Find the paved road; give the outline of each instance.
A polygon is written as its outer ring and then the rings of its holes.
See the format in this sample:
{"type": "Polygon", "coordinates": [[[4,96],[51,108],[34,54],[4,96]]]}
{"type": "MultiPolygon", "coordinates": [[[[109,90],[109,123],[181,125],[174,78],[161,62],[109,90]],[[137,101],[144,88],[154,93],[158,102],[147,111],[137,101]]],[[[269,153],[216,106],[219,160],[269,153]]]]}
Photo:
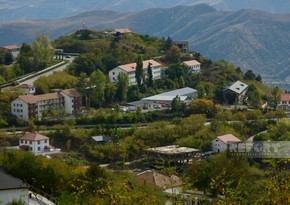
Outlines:
{"type": "Polygon", "coordinates": [[[46,72],[34,77],[27,80],[21,81],[20,85],[23,84],[28,84],[33,85],[34,81],[36,81],[39,77],[43,76],[47,76],[52,74],[53,72],[58,71],[63,71],[74,59],[74,57],[70,57],[72,58],[66,58],[66,60],[69,60],[69,63],[64,64],[54,69],[52,69],[46,72]]]}

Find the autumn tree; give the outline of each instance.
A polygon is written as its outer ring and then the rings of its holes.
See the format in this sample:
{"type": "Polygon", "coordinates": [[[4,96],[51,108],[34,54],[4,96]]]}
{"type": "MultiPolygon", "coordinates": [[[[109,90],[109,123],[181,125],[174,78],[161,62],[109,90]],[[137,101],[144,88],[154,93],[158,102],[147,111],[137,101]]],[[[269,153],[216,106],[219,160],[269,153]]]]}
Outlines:
{"type": "Polygon", "coordinates": [[[172,46],[171,46],[169,50],[166,52],[164,57],[166,62],[169,63],[179,63],[181,58],[181,52],[179,48],[177,47],[179,46],[174,45],[172,46]]]}

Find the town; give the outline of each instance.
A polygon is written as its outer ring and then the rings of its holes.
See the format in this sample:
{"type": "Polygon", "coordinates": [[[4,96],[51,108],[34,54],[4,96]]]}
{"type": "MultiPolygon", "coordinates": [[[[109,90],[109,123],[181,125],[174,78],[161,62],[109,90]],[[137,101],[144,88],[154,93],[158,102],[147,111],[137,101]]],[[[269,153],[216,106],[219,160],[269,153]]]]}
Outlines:
{"type": "Polygon", "coordinates": [[[279,160],[265,157],[260,154],[270,141],[289,141],[290,122],[288,118],[290,107],[290,93],[278,87],[271,88],[263,84],[263,78],[251,70],[245,71],[223,60],[213,61],[194,51],[190,51],[186,41],[173,41],[170,37],[162,39],[136,33],[127,28],[120,29],[104,30],[81,29],[67,36],[62,36],[51,42],[46,35],[39,35],[32,44],[24,43],[20,46],[10,45],[0,45],[0,80],[1,84],[0,103],[0,181],[6,183],[0,183],[0,204],[47,204],[224,204],[286,204],[290,202],[289,151],[285,145],[281,151],[279,160]],[[240,149],[245,142],[249,147],[246,154],[240,149]],[[236,155],[240,150],[241,156],[236,155]]]}

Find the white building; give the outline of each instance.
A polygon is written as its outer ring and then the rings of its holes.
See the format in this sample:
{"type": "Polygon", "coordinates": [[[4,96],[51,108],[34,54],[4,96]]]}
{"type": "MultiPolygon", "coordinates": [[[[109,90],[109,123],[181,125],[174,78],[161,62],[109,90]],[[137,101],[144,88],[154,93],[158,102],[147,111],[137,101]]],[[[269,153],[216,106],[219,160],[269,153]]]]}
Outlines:
{"type": "Polygon", "coordinates": [[[40,95],[22,95],[17,98],[11,102],[11,113],[19,118],[26,120],[33,117],[42,117],[42,112],[45,111],[56,110],[60,110],[64,109],[65,113],[72,114],[76,111],[80,110],[82,102],[81,96],[78,92],[73,89],[69,89],[65,90],[62,90],[58,92],[51,93],[40,95]]]}
{"type": "MultiPolygon", "coordinates": [[[[133,63],[129,64],[121,65],[109,71],[109,76],[110,82],[114,83],[117,82],[118,75],[121,73],[124,73],[128,75],[129,83],[129,85],[133,85],[137,84],[135,75],[136,67],[136,63],[133,63]]],[[[161,64],[153,60],[147,60],[143,61],[143,71],[146,77],[147,73],[147,70],[149,65],[151,65],[153,77],[153,80],[157,79],[161,77],[161,64]]]]}
{"type": "Polygon", "coordinates": [[[152,105],[157,104],[165,106],[171,106],[172,101],[177,95],[180,99],[180,100],[186,104],[188,104],[197,96],[197,92],[195,89],[188,87],[184,87],[186,88],[183,88],[167,92],[162,93],[157,95],[152,96],[141,99],[141,103],[144,104],[152,105]]]}
{"type": "Polygon", "coordinates": [[[13,202],[13,200],[19,201],[18,200],[22,201],[25,205],[29,205],[29,194],[28,185],[26,184],[21,180],[15,177],[10,175],[7,173],[2,169],[0,169],[0,204],[2,205],[13,202]]]}
{"type": "Polygon", "coordinates": [[[191,60],[189,61],[183,61],[182,64],[188,67],[190,72],[192,73],[196,73],[200,72],[200,69],[201,63],[196,60],[191,60]]]}
{"type": "Polygon", "coordinates": [[[22,84],[17,87],[23,90],[23,94],[26,95],[30,94],[33,95],[34,95],[36,91],[35,87],[29,84],[22,84]]]}
{"type": "Polygon", "coordinates": [[[49,150],[50,145],[49,142],[49,138],[45,136],[35,132],[30,132],[32,133],[27,133],[22,136],[19,140],[19,147],[20,147],[29,151],[37,155],[44,152],[49,150]]]}
{"type": "Polygon", "coordinates": [[[290,110],[290,93],[285,93],[281,94],[281,97],[279,102],[278,103],[277,107],[282,109],[288,111],[290,110]]]}
{"type": "Polygon", "coordinates": [[[212,146],[212,150],[217,153],[226,151],[228,146],[228,144],[237,143],[237,142],[241,142],[242,141],[233,135],[231,134],[227,134],[225,135],[219,136],[213,140],[211,142],[212,146]]]}
{"type": "Polygon", "coordinates": [[[11,53],[14,59],[17,58],[18,54],[19,55],[21,48],[21,47],[14,45],[10,45],[12,46],[3,46],[2,48],[9,52],[10,53],[11,53]]]}
{"type": "MultiPolygon", "coordinates": [[[[237,97],[238,102],[241,103],[243,102],[244,98],[245,95],[248,87],[248,85],[240,81],[236,81],[236,82],[230,85],[223,90],[223,91],[225,94],[227,98],[230,98],[230,96],[235,96],[236,99],[237,97]]],[[[227,99],[229,100],[231,99],[229,99],[227,99]]]]}

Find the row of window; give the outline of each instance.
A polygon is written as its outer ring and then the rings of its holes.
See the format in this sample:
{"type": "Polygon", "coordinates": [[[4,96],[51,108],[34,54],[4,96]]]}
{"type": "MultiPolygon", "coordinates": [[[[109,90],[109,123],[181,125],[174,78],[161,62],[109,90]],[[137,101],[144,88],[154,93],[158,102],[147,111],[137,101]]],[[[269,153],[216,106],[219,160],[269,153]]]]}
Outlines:
{"type": "MultiPolygon", "coordinates": [[[[19,141],[23,144],[32,144],[32,141],[28,140],[21,140],[19,141]]],[[[48,142],[46,138],[44,141],[44,143],[47,143],[48,142]]],[[[37,141],[37,144],[40,144],[41,141],[37,141]]]]}
{"type": "MultiPolygon", "coordinates": [[[[40,151],[41,149],[41,147],[37,147],[37,150],[40,151]]],[[[32,151],[32,147],[29,147],[29,150],[32,151]]]]}
{"type": "Polygon", "coordinates": [[[15,107],[23,107],[23,105],[22,104],[18,104],[17,102],[17,104],[15,103],[12,105],[15,107]]]}

